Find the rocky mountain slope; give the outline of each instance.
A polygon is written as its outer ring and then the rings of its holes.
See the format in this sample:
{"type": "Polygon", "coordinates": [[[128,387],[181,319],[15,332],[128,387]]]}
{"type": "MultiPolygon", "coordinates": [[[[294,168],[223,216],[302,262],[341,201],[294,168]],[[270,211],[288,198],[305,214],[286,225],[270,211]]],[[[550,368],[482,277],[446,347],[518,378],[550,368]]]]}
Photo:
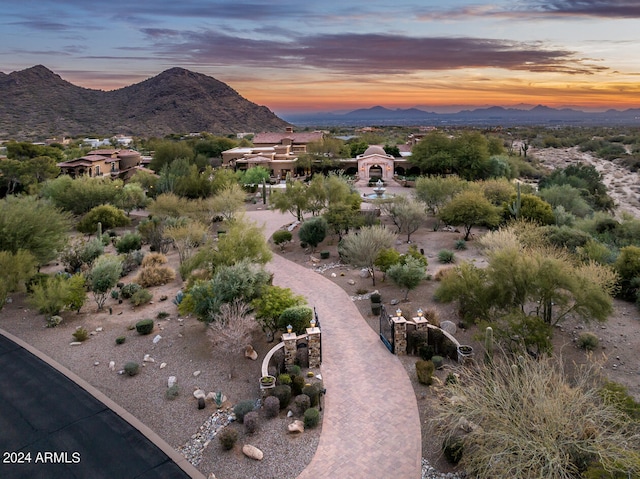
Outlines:
{"type": "Polygon", "coordinates": [[[0,138],[23,140],[65,135],[108,136],[119,133],[140,136],[163,136],[171,133],[208,132],[223,135],[244,131],[282,130],[288,123],[278,117],[266,107],[257,105],[240,96],[234,89],[212,77],[179,68],[173,68],[142,82],[113,91],[92,90],[73,85],[45,67],[38,65],[28,69],[8,74],[0,73],[0,138]]]}

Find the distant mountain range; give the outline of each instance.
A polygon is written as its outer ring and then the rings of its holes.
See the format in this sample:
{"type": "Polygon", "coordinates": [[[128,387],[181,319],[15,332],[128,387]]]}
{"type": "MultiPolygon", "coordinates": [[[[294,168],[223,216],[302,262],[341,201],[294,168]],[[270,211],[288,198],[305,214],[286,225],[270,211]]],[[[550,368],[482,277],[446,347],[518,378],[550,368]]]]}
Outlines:
{"type": "Polygon", "coordinates": [[[464,110],[454,113],[435,113],[416,108],[402,109],[390,109],[380,106],[343,113],[323,113],[282,115],[287,121],[299,126],[383,126],[396,125],[400,126],[417,125],[450,126],[462,125],[477,126],[516,126],[520,125],[577,126],[640,125],[640,109],[629,109],[622,111],[611,109],[604,112],[588,112],[567,108],[557,109],[539,105],[529,109],[507,108],[496,106],[471,110],[464,110]]]}
{"type": "Polygon", "coordinates": [[[180,68],[173,68],[142,82],[113,91],[92,90],[73,85],[41,64],[24,70],[7,74],[0,72],[0,139],[42,139],[53,136],[111,136],[119,133],[140,136],[162,136],[173,133],[208,132],[221,135],[244,132],[281,131],[289,124],[278,117],[266,107],[257,105],[240,96],[234,89],[212,77],[180,68]]]}

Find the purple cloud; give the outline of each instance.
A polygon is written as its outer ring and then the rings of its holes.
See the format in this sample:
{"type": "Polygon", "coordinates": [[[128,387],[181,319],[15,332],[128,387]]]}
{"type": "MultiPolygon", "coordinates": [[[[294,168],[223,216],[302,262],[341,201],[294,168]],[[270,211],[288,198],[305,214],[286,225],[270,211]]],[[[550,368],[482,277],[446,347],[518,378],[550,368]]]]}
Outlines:
{"type": "Polygon", "coordinates": [[[170,30],[165,36],[155,29],[147,33],[155,45],[151,48],[160,57],[177,61],[216,65],[232,65],[240,63],[260,67],[330,69],[338,73],[359,74],[383,74],[485,67],[536,72],[549,71],[573,74],[591,74],[608,68],[593,64],[593,60],[576,57],[576,53],[569,50],[548,48],[543,43],[521,42],[497,39],[436,37],[428,38],[416,38],[397,35],[369,34],[339,34],[307,36],[285,41],[249,39],[230,36],[223,33],[210,31],[196,32],[182,32],[180,41],[176,41],[175,32],[170,30]]]}

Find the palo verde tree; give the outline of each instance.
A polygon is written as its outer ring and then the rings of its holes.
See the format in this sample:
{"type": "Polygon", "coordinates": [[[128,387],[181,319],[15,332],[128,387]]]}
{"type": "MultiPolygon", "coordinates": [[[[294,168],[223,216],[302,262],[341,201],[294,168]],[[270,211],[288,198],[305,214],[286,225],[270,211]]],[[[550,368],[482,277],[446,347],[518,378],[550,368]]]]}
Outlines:
{"type": "Polygon", "coordinates": [[[407,301],[409,292],[417,287],[426,276],[426,268],[424,264],[414,257],[409,256],[405,258],[404,263],[399,263],[392,266],[388,269],[386,273],[389,277],[396,285],[405,290],[404,300],[407,301]]]}
{"type": "Polygon", "coordinates": [[[448,176],[434,176],[428,177],[422,176],[416,179],[416,186],[414,194],[416,199],[425,205],[428,211],[435,215],[439,214],[439,210],[455,196],[463,190],[467,188],[468,182],[455,175],[448,176]]]}
{"type": "Polygon", "coordinates": [[[288,179],[284,191],[272,191],[270,198],[271,204],[273,208],[283,213],[289,212],[295,217],[297,221],[303,221],[305,212],[307,212],[309,207],[307,193],[307,187],[301,182],[288,179]]]}
{"type": "Polygon", "coordinates": [[[98,310],[102,310],[106,301],[108,293],[115,287],[122,273],[122,259],[118,257],[110,255],[102,255],[94,261],[93,266],[88,275],[88,283],[98,306],[98,310]]]}
{"type": "Polygon", "coordinates": [[[67,243],[70,226],[70,215],[53,206],[50,202],[31,196],[25,196],[17,197],[11,196],[0,200],[0,251],[7,251],[15,254],[20,250],[29,251],[36,259],[39,265],[43,265],[55,259],[67,243]]]}
{"type": "Polygon", "coordinates": [[[260,296],[253,300],[251,304],[255,310],[256,319],[269,339],[272,340],[274,335],[278,328],[278,321],[282,313],[290,307],[299,306],[306,304],[306,300],[302,296],[294,294],[291,289],[273,285],[269,285],[265,287],[260,296]]]}
{"type": "Polygon", "coordinates": [[[372,278],[373,285],[375,285],[375,263],[380,252],[385,249],[391,248],[395,241],[396,235],[385,227],[375,225],[361,228],[357,233],[350,233],[344,237],[339,248],[339,253],[348,263],[358,267],[366,268],[372,278]]]}
{"type": "Polygon", "coordinates": [[[448,203],[439,213],[439,218],[447,224],[464,227],[465,232],[464,241],[468,240],[473,226],[480,225],[494,226],[498,224],[500,217],[498,211],[480,191],[472,190],[461,192],[448,203]]]}

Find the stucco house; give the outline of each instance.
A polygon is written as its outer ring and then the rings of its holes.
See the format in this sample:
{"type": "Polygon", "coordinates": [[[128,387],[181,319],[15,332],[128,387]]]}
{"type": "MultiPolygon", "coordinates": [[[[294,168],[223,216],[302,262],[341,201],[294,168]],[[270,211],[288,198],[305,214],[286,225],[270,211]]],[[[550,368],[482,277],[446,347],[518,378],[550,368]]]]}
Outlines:
{"type": "Polygon", "coordinates": [[[138,169],[143,168],[142,163],[142,159],[140,153],[134,150],[122,149],[100,149],[90,151],[87,155],[57,164],[63,173],[75,178],[76,177],[86,175],[90,177],[95,177],[108,175],[113,178],[129,179],[138,169]]]}

